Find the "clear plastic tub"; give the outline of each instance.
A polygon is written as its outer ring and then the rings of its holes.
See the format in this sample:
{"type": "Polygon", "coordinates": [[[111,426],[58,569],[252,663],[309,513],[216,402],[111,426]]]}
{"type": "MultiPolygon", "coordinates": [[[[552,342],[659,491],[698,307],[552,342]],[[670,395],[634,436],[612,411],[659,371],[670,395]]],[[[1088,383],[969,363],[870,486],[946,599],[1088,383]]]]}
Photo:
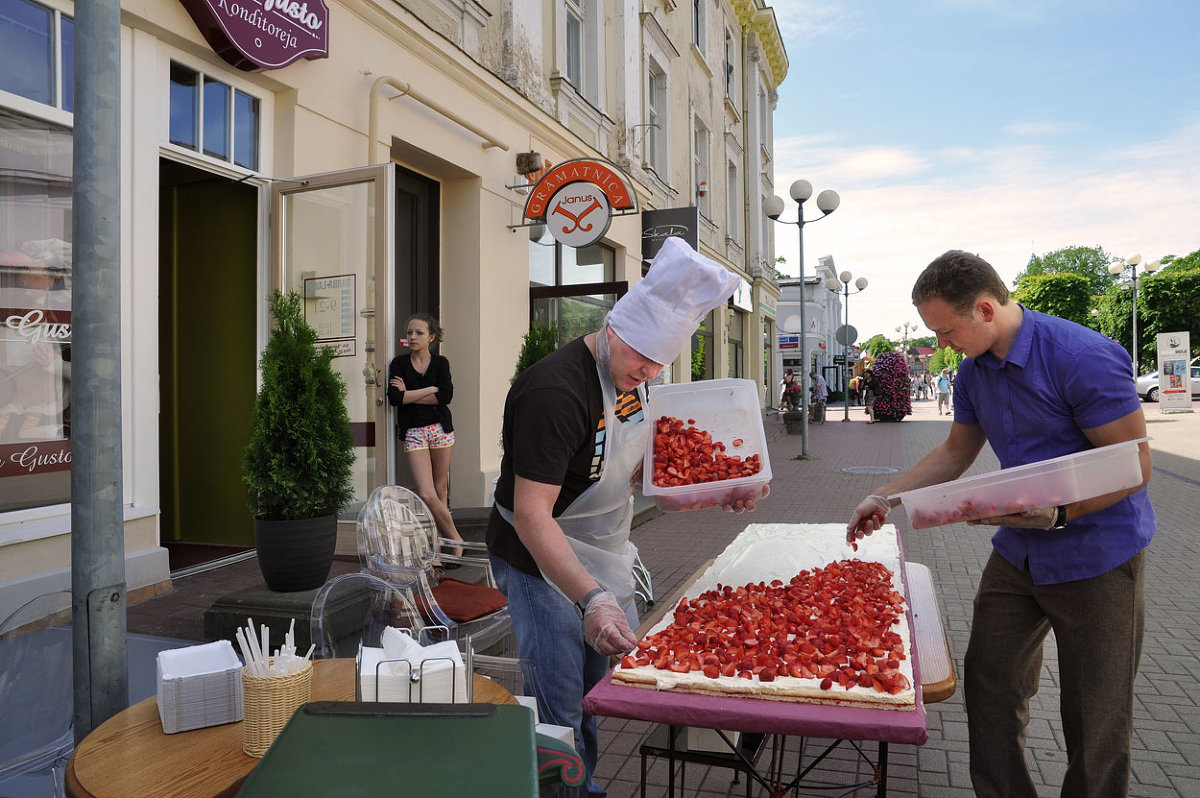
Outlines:
{"type": "Polygon", "coordinates": [[[714,443],[724,443],[726,456],[740,456],[743,460],[758,454],[761,470],[752,476],[683,486],[661,487],[653,485],[655,435],[651,434],[644,457],[643,470],[643,493],[654,498],[659,509],[669,512],[723,507],[740,501],[759,501],[772,477],[757,387],[754,381],[746,379],[718,379],[697,382],[652,386],[649,395],[649,417],[654,424],[663,416],[673,417],[709,433],[714,443]],[[741,439],[741,446],[733,446],[734,439],[741,439]]]}
{"type": "Polygon", "coordinates": [[[1133,487],[1143,481],[1137,445],[1150,439],[1142,438],[977,476],[964,478],[899,494],[913,528],[919,529],[1061,505],[1133,487]]]}

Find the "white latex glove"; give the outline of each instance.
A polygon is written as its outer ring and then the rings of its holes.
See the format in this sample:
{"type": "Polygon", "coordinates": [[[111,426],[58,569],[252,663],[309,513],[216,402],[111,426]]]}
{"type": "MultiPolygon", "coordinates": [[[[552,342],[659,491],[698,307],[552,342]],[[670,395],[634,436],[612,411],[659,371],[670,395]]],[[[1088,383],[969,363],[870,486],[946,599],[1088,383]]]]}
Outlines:
{"type": "Polygon", "coordinates": [[[604,592],[594,597],[585,608],[584,623],[585,641],[600,654],[607,655],[623,654],[634,648],[637,642],[629,626],[624,612],[619,606],[612,592],[604,592]]]}
{"type": "Polygon", "coordinates": [[[891,508],[891,504],[886,497],[876,494],[871,494],[864,498],[855,509],[851,520],[847,526],[847,542],[853,544],[855,540],[869,535],[882,527],[891,508]]]}
{"type": "Polygon", "coordinates": [[[1052,530],[1057,516],[1057,507],[1033,509],[1019,513],[968,521],[968,525],[1001,525],[1013,527],[1046,530],[1052,530]]]}

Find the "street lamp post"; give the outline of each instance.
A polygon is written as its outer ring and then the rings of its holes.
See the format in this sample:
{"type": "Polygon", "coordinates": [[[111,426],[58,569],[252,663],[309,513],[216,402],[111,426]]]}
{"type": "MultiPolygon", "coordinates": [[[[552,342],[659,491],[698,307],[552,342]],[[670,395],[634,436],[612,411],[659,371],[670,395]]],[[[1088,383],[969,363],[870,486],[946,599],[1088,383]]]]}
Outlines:
{"type": "MultiPolygon", "coordinates": [[[[1137,304],[1139,276],[1137,272],[1137,267],[1142,261],[1140,254],[1133,254],[1124,259],[1123,262],[1111,264],[1108,269],[1109,273],[1119,277],[1128,266],[1130,273],[1129,281],[1132,287],[1132,324],[1131,357],[1134,378],[1139,377],[1139,365],[1137,324],[1138,308],[1137,304]]],[[[1146,263],[1143,267],[1143,273],[1153,273],[1160,268],[1161,262],[1157,259],[1146,263]]]]}
{"type": "MultiPolygon", "coordinates": [[[[848,299],[852,292],[849,291],[849,285],[852,278],[851,271],[842,271],[837,278],[829,277],[826,282],[826,289],[834,293],[842,293],[844,297],[845,322],[843,329],[843,372],[842,385],[844,396],[844,422],[849,422],[849,389],[848,385],[849,363],[848,353],[849,347],[853,342],[850,333],[848,306],[848,299]]],[[[860,277],[854,283],[857,289],[854,293],[861,293],[867,286],[869,281],[864,277],[860,277]]]]}
{"type": "MultiPolygon", "coordinates": [[[[798,233],[798,252],[799,274],[802,296],[800,317],[801,321],[801,333],[800,337],[802,414],[801,426],[802,436],[802,457],[807,458],[809,454],[808,441],[808,381],[809,367],[807,349],[807,327],[805,319],[803,240],[803,229],[806,223],[804,216],[804,203],[812,197],[813,187],[809,181],[801,179],[793,182],[789,188],[789,195],[797,205],[797,218],[795,222],[798,233]]],[[[825,218],[840,206],[840,196],[832,188],[821,192],[816,199],[817,208],[821,211],[822,216],[808,221],[816,221],[825,218]]],[[[763,212],[774,221],[785,223],[780,218],[785,208],[784,200],[776,195],[763,200],[763,212]]]]}
{"type": "Polygon", "coordinates": [[[908,351],[907,342],[908,334],[910,330],[915,332],[918,328],[916,324],[911,322],[905,321],[902,326],[896,326],[895,331],[902,334],[902,354],[907,370],[908,358],[908,351]]]}

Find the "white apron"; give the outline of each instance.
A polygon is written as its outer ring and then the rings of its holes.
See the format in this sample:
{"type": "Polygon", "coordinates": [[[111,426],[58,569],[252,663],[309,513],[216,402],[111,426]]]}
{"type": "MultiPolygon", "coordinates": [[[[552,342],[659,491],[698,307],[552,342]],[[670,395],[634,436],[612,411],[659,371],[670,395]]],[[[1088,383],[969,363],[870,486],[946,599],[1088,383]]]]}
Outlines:
{"type": "MultiPolygon", "coordinates": [[[[557,519],[580,562],[601,587],[612,592],[625,613],[631,628],[638,626],[632,569],[637,549],[629,539],[633,510],[631,475],[643,458],[650,427],[648,420],[644,389],[638,388],[643,410],[641,419],[621,423],[615,417],[616,392],[610,374],[606,329],[603,325],[597,335],[597,370],[602,390],[605,423],[604,464],[601,478],[577,497],[557,519]]],[[[511,524],[513,520],[511,511],[497,505],[502,516],[511,524]]],[[[557,591],[566,594],[543,573],[544,577],[557,591]]]]}

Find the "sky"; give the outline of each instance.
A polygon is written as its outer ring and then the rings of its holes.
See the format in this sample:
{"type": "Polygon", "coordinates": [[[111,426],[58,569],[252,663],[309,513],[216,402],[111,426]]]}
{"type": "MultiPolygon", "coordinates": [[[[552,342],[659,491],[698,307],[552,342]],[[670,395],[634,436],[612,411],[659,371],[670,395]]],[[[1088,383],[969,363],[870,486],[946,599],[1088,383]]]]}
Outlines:
{"type": "Polygon", "coordinates": [[[831,255],[838,270],[868,278],[868,288],[849,299],[850,321],[861,343],[878,332],[899,341],[895,328],[907,322],[920,328],[910,338],[929,334],[909,300],[913,281],[930,261],[949,248],[975,252],[991,263],[1010,286],[1032,256],[1071,246],[1099,246],[1115,258],[1141,253],[1143,261],[1200,250],[1200,64],[1194,41],[1200,26],[1200,1],[1181,0],[1135,3],[1105,0],[773,0],[790,65],[774,116],[775,194],[785,199],[784,225],[776,225],[776,253],[787,259],[779,269],[790,276],[798,275],[796,213],[787,189],[795,179],[809,179],[815,192],[834,188],[842,198],[840,208],[823,219],[812,200],[805,205],[805,273],[811,275],[820,256],[831,255]]]}

